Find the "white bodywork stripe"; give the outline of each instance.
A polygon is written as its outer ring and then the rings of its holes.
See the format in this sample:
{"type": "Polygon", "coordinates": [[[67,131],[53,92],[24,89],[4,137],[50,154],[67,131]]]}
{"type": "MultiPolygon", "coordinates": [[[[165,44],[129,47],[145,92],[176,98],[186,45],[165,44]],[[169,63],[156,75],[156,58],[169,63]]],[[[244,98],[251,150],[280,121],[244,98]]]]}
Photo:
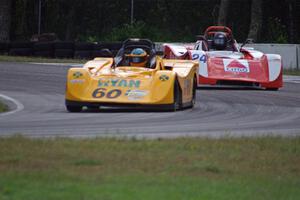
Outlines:
{"type": "Polygon", "coordinates": [[[207,56],[205,52],[200,50],[190,50],[191,56],[192,54],[192,59],[194,60],[198,60],[199,62],[199,75],[200,75],[204,77],[208,77],[208,73],[207,60],[207,56]],[[201,59],[204,55],[204,59],[203,60],[201,59]]]}
{"type": "Polygon", "coordinates": [[[164,46],[168,46],[174,54],[175,56],[179,57],[184,55],[188,52],[187,51],[186,47],[177,45],[168,44],[164,44],[164,46]]]}
{"type": "Polygon", "coordinates": [[[199,63],[199,74],[204,77],[208,77],[208,73],[207,62],[206,63],[200,62],[199,63]]]}
{"type": "Polygon", "coordinates": [[[281,60],[281,56],[276,54],[266,54],[268,62],[269,72],[269,81],[273,81],[277,79],[280,74],[282,66],[281,60]]]}

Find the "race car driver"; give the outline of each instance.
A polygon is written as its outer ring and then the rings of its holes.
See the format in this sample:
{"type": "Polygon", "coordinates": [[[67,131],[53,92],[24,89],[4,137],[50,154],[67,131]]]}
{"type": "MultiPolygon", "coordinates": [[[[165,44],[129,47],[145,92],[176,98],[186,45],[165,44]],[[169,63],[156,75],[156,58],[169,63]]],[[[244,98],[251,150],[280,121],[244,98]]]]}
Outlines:
{"type": "Polygon", "coordinates": [[[127,56],[129,59],[129,64],[130,66],[139,67],[146,67],[146,66],[148,59],[149,55],[146,52],[146,51],[141,48],[136,48],[132,50],[130,54],[127,55],[127,56]]]}
{"type": "Polygon", "coordinates": [[[219,50],[226,50],[227,44],[227,38],[225,33],[221,32],[217,32],[214,34],[213,43],[214,49],[219,50]]]}

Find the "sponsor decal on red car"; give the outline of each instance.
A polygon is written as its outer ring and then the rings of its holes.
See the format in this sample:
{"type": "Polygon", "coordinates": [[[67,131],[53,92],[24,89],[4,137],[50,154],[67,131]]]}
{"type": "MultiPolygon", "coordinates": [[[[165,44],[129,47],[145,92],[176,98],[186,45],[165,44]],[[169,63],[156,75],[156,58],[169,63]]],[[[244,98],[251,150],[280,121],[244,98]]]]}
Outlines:
{"type": "Polygon", "coordinates": [[[228,72],[241,73],[249,73],[250,71],[249,64],[247,60],[228,59],[223,59],[224,69],[224,71],[228,72]]]}

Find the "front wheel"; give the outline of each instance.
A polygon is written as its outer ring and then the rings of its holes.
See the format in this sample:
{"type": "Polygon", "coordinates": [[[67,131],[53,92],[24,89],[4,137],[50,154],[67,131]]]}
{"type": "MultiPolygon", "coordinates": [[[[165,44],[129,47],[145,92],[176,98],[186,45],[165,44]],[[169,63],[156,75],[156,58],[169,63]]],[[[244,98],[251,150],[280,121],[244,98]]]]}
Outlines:
{"type": "Polygon", "coordinates": [[[276,91],[280,89],[278,88],[266,88],[266,90],[271,91],[276,91]]]}

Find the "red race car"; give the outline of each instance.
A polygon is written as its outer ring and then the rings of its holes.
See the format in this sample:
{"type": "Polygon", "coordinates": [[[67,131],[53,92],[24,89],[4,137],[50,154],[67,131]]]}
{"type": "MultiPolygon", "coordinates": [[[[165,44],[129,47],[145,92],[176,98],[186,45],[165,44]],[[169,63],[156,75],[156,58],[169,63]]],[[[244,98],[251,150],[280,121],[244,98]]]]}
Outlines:
{"type": "Polygon", "coordinates": [[[207,85],[237,85],[264,88],[268,90],[277,90],[283,86],[282,75],[283,68],[282,63],[281,56],[276,54],[265,54],[252,48],[245,48],[243,46],[251,41],[249,39],[240,46],[233,37],[232,32],[228,27],[222,26],[209,26],[206,30],[203,36],[198,36],[197,41],[193,47],[189,46],[182,46],[170,44],[164,44],[164,57],[170,59],[178,59],[199,60],[199,72],[198,85],[206,84],[207,85]]]}

